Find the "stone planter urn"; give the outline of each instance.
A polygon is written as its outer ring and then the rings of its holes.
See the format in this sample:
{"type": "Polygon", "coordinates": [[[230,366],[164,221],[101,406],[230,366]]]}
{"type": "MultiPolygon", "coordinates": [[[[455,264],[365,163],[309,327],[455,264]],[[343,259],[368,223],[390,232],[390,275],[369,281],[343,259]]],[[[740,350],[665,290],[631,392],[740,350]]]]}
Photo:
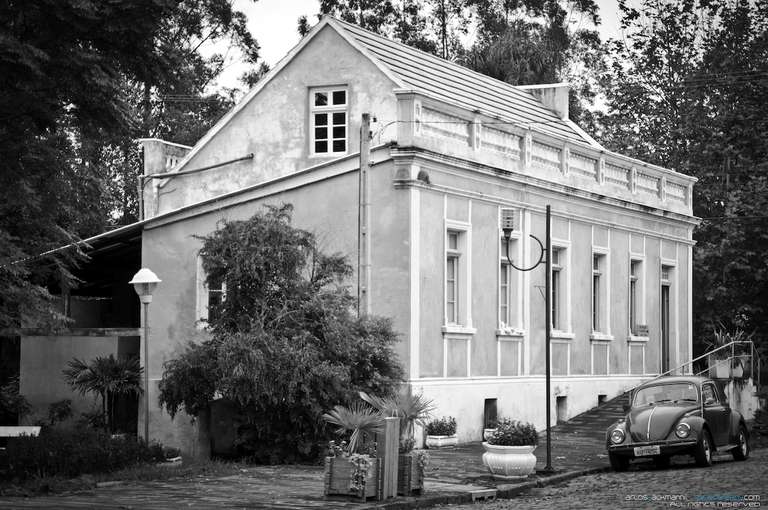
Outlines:
{"type": "Polygon", "coordinates": [[[484,428],[483,431],[483,441],[487,441],[489,437],[495,433],[497,429],[495,428],[484,428]]]}
{"type": "Polygon", "coordinates": [[[492,445],[484,441],[482,444],[485,450],[482,459],[483,464],[487,466],[492,475],[496,478],[513,479],[518,479],[526,477],[534,472],[537,459],[533,453],[536,447],[535,445],[525,446],[508,446],[492,445]]]}
{"type": "Polygon", "coordinates": [[[456,434],[448,436],[444,435],[426,435],[426,445],[429,449],[447,447],[455,447],[458,443],[458,439],[456,434]]]}

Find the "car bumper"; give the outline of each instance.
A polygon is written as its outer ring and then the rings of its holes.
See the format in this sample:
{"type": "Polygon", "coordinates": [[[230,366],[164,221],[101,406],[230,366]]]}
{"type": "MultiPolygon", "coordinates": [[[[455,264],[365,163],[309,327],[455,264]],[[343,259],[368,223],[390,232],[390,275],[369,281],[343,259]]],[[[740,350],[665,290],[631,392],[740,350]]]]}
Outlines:
{"type": "Polygon", "coordinates": [[[663,441],[641,442],[628,444],[612,445],[607,448],[610,454],[633,458],[651,458],[657,455],[636,455],[636,448],[640,448],[658,446],[659,451],[658,455],[667,456],[688,453],[698,444],[696,438],[676,441],[663,441]]]}

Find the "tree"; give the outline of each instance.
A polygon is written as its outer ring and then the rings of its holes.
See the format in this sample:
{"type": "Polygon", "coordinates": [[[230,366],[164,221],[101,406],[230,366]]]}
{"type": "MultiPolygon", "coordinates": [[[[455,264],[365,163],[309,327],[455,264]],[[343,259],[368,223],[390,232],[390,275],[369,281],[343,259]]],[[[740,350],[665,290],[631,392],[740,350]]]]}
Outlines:
{"type": "Polygon", "coordinates": [[[115,410],[117,398],[124,396],[140,396],[143,392],[141,377],[143,370],[137,358],[120,357],[116,358],[111,354],[107,357],[98,356],[88,363],[75,358],[68,363],[68,368],[63,371],[65,381],[75,390],[82,395],[93,393],[100,397],[103,420],[106,430],[115,433],[115,410]]]}
{"type": "Polygon", "coordinates": [[[611,149],[693,175],[700,179],[694,187],[693,213],[703,219],[695,234],[693,275],[694,345],[702,353],[704,342],[720,324],[729,329],[741,328],[755,333],[755,341],[764,345],[768,336],[768,271],[764,254],[768,248],[768,153],[764,141],[768,135],[768,106],[762,99],[768,90],[768,6],[767,2],[690,1],[674,3],[644,1],[637,9],[621,3],[623,24],[629,35],[628,43],[613,41],[613,64],[604,81],[609,112],[600,119],[602,129],[598,136],[611,149]]]}
{"type": "Polygon", "coordinates": [[[44,0],[33,2],[0,2],[0,285],[5,290],[0,298],[0,329],[27,327],[49,329],[66,325],[66,320],[57,309],[50,291],[75,283],[70,270],[83,257],[74,249],[38,255],[104,231],[108,226],[137,220],[137,178],[140,167],[135,137],[162,136],[191,144],[233,104],[231,95],[206,93],[206,86],[222,69],[223,59],[219,54],[205,59],[198,50],[205,41],[229,38],[243,50],[250,62],[258,58],[258,46],[248,32],[244,15],[234,10],[228,0],[117,0],[109,2],[82,2],[74,0],[44,0]]]}
{"type": "MultiPolygon", "coordinates": [[[[467,32],[468,14],[464,0],[404,0],[400,2],[371,0],[320,0],[320,15],[328,14],[405,44],[447,59],[456,57],[462,50],[459,35],[467,32]]],[[[299,20],[298,29],[300,34],[305,35],[308,31],[307,19],[303,16],[299,20]]]]}
{"type": "Polygon", "coordinates": [[[555,0],[467,0],[467,4],[473,7],[478,27],[477,40],[461,59],[462,64],[479,72],[514,85],[526,85],[552,83],[566,81],[572,85],[569,101],[570,119],[590,127],[592,117],[589,111],[596,94],[597,79],[603,68],[603,53],[600,38],[595,28],[600,22],[597,3],[592,0],[585,0],[562,2],[555,0]]]}
{"type": "Polygon", "coordinates": [[[201,254],[208,282],[226,281],[227,295],[212,315],[211,338],[201,343],[190,343],[178,357],[167,362],[160,385],[160,404],[173,416],[181,410],[194,417],[204,412],[217,394],[234,403],[246,422],[238,431],[241,452],[264,461],[310,458],[319,454],[318,442],[327,434],[320,415],[335,405],[350,404],[360,390],[380,395],[391,395],[404,374],[392,347],[398,339],[388,320],[374,317],[356,318],[352,313],[354,298],[342,281],[352,272],[344,256],[322,254],[313,234],[290,226],[291,206],[268,207],[248,220],[224,222],[212,235],[203,238],[201,254]]]}

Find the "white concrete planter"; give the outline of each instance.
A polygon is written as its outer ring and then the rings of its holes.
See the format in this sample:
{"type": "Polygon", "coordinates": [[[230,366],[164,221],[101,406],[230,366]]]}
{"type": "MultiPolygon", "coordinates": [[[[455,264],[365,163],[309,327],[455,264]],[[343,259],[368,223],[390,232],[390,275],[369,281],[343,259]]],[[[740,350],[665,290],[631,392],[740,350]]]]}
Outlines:
{"type": "Polygon", "coordinates": [[[483,441],[487,441],[490,437],[497,429],[495,428],[484,428],[483,431],[483,441]]]}
{"type": "Polygon", "coordinates": [[[509,479],[524,478],[533,473],[535,469],[536,462],[536,458],[533,452],[537,446],[508,446],[492,445],[484,441],[482,444],[485,450],[482,459],[483,464],[488,467],[492,475],[496,478],[504,478],[509,479]]]}
{"type": "Polygon", "coordinates": [[[426,446],[431,449],[433,448],[450,447],[456,446],[458,442],[458,439],[456,434],[450,436],[436,435],[426,435],[426,446]]]}

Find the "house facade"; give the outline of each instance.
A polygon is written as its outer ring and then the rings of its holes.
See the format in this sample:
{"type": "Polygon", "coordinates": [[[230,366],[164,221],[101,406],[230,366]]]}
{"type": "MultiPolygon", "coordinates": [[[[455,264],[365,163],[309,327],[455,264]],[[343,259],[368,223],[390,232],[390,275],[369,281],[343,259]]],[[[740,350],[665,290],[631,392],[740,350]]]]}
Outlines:
{"type": "Polygon", "coordinates": [[[149,356],[150,437],[201,455],[209,446],[208,424],[170,417],[157,407],[157,388],[164,362],[179,355],[188,342],[204,339],[208,303],[222,298],[225,288],[207,289],[198,254],[202,242],[196,237],[214,231],[221,220],[247,219],[266,204],[293,203],[293,225],[315,233],[324,251],[345,253],[351,262],[360,261],[349,284],[358,288],[363,311],[390,317],[401,338],[397,352],[406,369],[410,388],[436,401],[436,414],[456,416],[460,441],[479,440],[489,418],[507,416],[545,426],[545,266],[521,273],[509,264],[500,222],[511,219],[515,227],[509,242],[509,259],[525,268],[539,260],[540,248],[531,235],[544,241],[546,205],[552,209],[552,418],[567,419],[653,376],[691,360],[691,278],[693,178],[608,151],[567,118],[567,85],[514,87],[331,18],[324,18],[240,103],[191,149],[154,139],[143,140],[145,168],[141,260],[162,279],[150,308],[151,338],[149,356]]]}

